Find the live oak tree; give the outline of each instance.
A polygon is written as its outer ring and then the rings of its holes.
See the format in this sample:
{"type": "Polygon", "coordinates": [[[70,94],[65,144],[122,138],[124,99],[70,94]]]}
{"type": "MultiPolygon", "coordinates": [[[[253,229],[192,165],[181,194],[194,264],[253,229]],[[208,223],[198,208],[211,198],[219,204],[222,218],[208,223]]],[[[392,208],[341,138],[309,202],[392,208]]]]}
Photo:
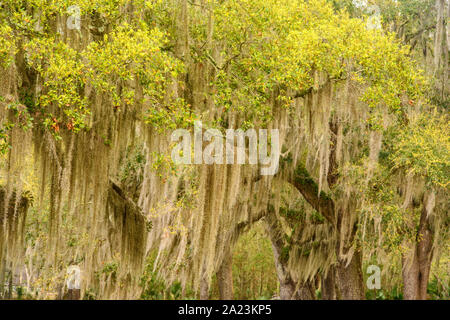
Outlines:
{"type": "MultiPolygon", "coordinates": [[[[434,166],[430,163],[433,152],[436,143],[444,146],[448,143],[444,140],[437,142],[437,136],[445,137],[447,119],[444,115],[448,104],[448,44],[448,26],[446,27],[449,6],[447,1],[421,1],[409,0],[397,1],[371,1],[371,9],[376,8],[385,29],[395,31],[398,38],[411,47],[411,55],[416,59],[427,74],[431,76],[432,89],[426,93],[430,100],[437,104],[439,108],[430,110],[432,117],[412,116],[411,120],[415,124],[410,126],[400,126],[402,134],[400,140],[392,130],[386,138],[382,153],[384,155],[380,162],[384,178],[377,177],[372,188],[381,188],[375,193],[382,208],[377,208],[383,213],[383,222],[390,221],[384,235],[392,233],[388,238],[397,245],[389,245],[389,250],[403,248],[398,255],[403,255],[404,297],[409,299],[420,298],[425,299],[427,287],[429,268],[433,259],[439,264],[442,244],[445,248],[446,238],[446,217],[447,205],[445,196],[435,195],[445,191],[447,187],[441,182],[446,180],[446,165],[442,164],[439,175],[442,179],[440,184],[432,183],[428,169],[434,166]],[[412,193],[405,192],[406,185],[413,180],[422,187],[415,187],[414,206],[418,216],[415,222],[405,222],[411,214],[403,211],[409,204],[412,193]],[[411,252],[405,254],[406,249],[404,244],[400,246],[401,240],[406,236],[419,243],[423,247],[407,259],[411,252]],[[394,158],[398,161],[408,159],[408,164],[417,162],[420,157],[421,167],[420,179],[404,161],[400,168],[392,162],[394,158]],[[392,154],[394,146],[398,144],[403,148],[408,144],[409,153],[400,152],[400,148],[396,149],[395,158],[392,154]],[[397,179],[392,179],[392,168],[396,168],[396,173],[402,173],[397,179]],[[417,144],[417,139],[428,142],[413,150],[413,146],[417,144]],[[414,267],[420,259],[422,267],[414,267]],[[384,179],[390,180],[388,188],[384,179]],[[419,223],[418,232],[413,231],[419,223]],[[425,207],[428,200],[428,214],[425,207]],[[391,162],[386,162],[382,159],[390,159],[391,162]],[[407,224],[409,231],[404,230],[407,224]],[[424,176],[427,183],[422,182],[424,176]],[[417,275],[412,276],[410,270],[417,275]],[[423,127],[428,122],[430,126],[423,127]],[[411,259],[417,259],[414,264],[411,259]],[[423,217],[419,219],[421,211],[423,217]],[[431,193],[431,197],[425,196],[431,193]],[[408,132],[410,129],[414,134],[408,132]],[[378,182],[383,181],[384,185],[378,182]],[[404,178],[408,174],[408,179],[404,178]]],[[[438,173],[435,167],[433,175],[438,173]]],[[[373,194],[372,190],[364,194],[373,194]]],[[[443,146],[444,153],[448,150],[443,146]]],[[[383,263],[386,268],[389,263],[383,263]]]]}
{"type": "MultiPolygon", "coordinates": [[[[28,190],[35,198],[31,223],[20,233],[0,233],[0,275],[26,269],[29,290],[37,291],[37,298],[49,297],[62,288],[66,267],[77,263],[83,271],[82,295],[87,298],[134,298],[140,296],[140,275],[155,284],[144,265],[150,252],[156,252],[151,270],[170,284],[179,282],[183,294],[190,288],[201,298],[209,298],[212,275],[217,274],[221,298],[233,298],[231,251],[241,234],[258,220],[265,220],[285,298],[314,298],[317,283],[321,281],[324,298],[363,299],[365,294],[362,272],[364,250],[370,247],[379,230],[384,234],[393,228],[401,239],[383,238],[383,245],[404,246],[418,252],[435,241],[421,239],[431,227],[429,218],[436,205],[431,205],[431,198],[447,201],[448,175],[448,139],[441,138],[449,119],[436,115],[428,123],[420,118],[429,110],[426,79],[410,56],[410,49],[388,31],[370,28],[365,18],[355,18],[326,0],[195,0],[96,0],[92,1],[2,0],[0,13],[1,119],[0,142],[3,155],[2,178],[4,203],[15,203],[15,218],[24,213],[19,208],[21,196],[28,190]],[[170,158],[170,132],[178,127],[193,130],[194,119],[224,132],[226,128],[278,128],[283,146],[279,173],[273,177],[261,177],[257,165],[175,165],[170,158]],[[19,255],[8,243],[13,236],[23,246],[19,255]],[[365,226],[381,217],[387,221],[377,230],[365,226]],[[424,182],[413,193],[410,178],[424,182]],[[406,217],[422,208],[421,219],[406,217]],[[75,4],[80,17],[68,9],[75,4]],[[286,192],[297,201],[286,202],[286,192]]],[[[418,267],[403,276],[420,292],[404,297],[423,298],[431,259],[427,252],[426,263],[411,259],[418,267]],[[422,282],[416,286],[417,275],[416,269],[422,282]]],[[[3,231],[22,220],[1,219],[3,231]]]]}

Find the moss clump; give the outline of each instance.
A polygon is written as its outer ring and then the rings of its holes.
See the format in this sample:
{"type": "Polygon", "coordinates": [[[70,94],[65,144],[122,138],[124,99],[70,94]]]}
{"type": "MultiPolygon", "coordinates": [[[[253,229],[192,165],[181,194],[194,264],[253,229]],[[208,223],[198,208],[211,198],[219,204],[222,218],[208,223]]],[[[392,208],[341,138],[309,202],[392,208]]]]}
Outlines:
{"type": "Polygon", "coordinates": [[[311,188],[314,193],[318,194],[321,200],[326,201],[331,200],[331,198],[326,192],[322,191],[319,193],[319,189],[317,184],[311,176],[307,170],[304,165],[300,164],[301,165],[298,165],[295,171],[294,181],[296,184],[303,185],[308,185],[310,189],[311,188]]]}
{"type": "Polygon", "coordinates": [[[322,223],[326,220],[325,219],[320,213],[315,210],[313,210],[311,216],[313,222],[322,223]]]}
{"type": "Polygon", "coordinates": [[[284,246],[281,251],[280,258],[280,262],[283,263],[287,263],[289,259],[289,255],[290,247],[288,246],[284,246]]]}
{"type": "Polygon", "coordinates": [[[289,219],[302,220],[306,217],[304,210],[298,210],[282,207],[280,207],[279,211],[281,215],[289,219]]]}

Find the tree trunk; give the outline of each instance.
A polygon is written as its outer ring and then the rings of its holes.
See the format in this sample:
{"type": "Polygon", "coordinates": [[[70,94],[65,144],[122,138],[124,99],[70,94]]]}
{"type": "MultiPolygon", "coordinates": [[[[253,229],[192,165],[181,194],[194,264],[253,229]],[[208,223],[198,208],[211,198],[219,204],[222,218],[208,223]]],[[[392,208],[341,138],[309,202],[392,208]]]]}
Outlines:
{"type": "Polygon", "coordinates": [[[278,271],[278,267],[277,269],[277,273],[280,285],[280,299],[283,300],[294,300],[295,298],[295,284],[289,275],[281,274],[278,271]]]}
{"type": "Polygon", "coordinates": [[[428,219],[434,207],[434,193],[425,199],[420,219],[416,242],[412,244],[409,253],[402,257],[402,262],[403,266],[402,270],[403,284],[403,291],[404,299],[409,300],[423,300],[427,299],[427,288],[433,253],[432,247],[433,243],[433,238],[428,219]]]}
{"type": "Polygon", "coordinates": [[[209,286],[210,284],[207,278],[205,277],[203,277],[200,281],[200,300],[208,300],[209,298],[209,286]]]}
{"type": "Polygon", "coordinates": [[[286,265],[287,261],[285,261],[281,255],[283,248],[281,239],[275,237],[273,231],[269,228],[269,233],[271,236],[272,245],[277,275],[279,282],[280,287],[280,291],[279,295],[281,300],[311,300],[315,299],[314,288],[311,282],[309,281],[297,285],[297,284],[292,278],[288,269],[286,265]]]}
{"type": "Polygon", "coordinates": [[[436,0],[436,28],[434,48],[434,74],[436,74],[439,69],[441,58],[442,53],[442,49],[444,30],[444,20],[445,4],[445,0],[436,0]]]}
{"type": "Polygon", "coordinates": [[[218,283],[220,299],[223,300],[233,300],[234,298],[233,284],[232,267],[232,253],[228,249],[224,256],[224,258],[220,267],[216,274],[218,283]]]}
{"type": "Polygon", "coordinates": [[[295,299],[295,284],[290,275],[281,261],[281,256],[280,258],[281,251],[272,240],[272,246],[273,250],[276,269],[277,275],[279,282],[280,287],[280,291],[279,295],[281,300],[290,300],[295,299]]]}
{"type": "Polygon", "coordinates": [[[328,272],[326,276],[322,277],[321,282],[321,288],[322,286],[321,295],[323,300],[336,300],[337,296],[336,295],[336,277],[335,272],[336,272],[334,267],[332,267],[328,272]]]}
{"type": "Polygon", "coordinates": [[[313,281],[307,281],[300,285],[300,286],[297,291],[296,296],[295,294],[295,299],[304,300],[315,300],[315,287],[313,281]]]}
{"type": "Polygon", "coordinates": [[[68,290],[65,295],[64,294],[63,300],[80,300],[80,296],[81,290],[79,289],[68,289],[68,290]]]}
{"type": "Polygon", "coordinates": [[[340,299],[347,300],[364,300],[365,296],[363,279],[362,270],[362,259],[360,251],[356,251],[353,256],[349,264],[344,261],[339,261],[337,268],[337,276],[340,299]]]}
{"type": "Polygon", "coordinates": [[[297,298],[296,291],[296,284],[292,278],[286,265],[287,263],[287,258],[282,255],[282,252],[285,244],[282,238],[283,231],[277,223],[276,217],[274,212],[270,212],[266,217],[267,227],[268,233],[271,241],[274,257],[275,264],[277,275],[279,281],[280,289],[279,295],[281,300],[293,300],[297,298]]]}

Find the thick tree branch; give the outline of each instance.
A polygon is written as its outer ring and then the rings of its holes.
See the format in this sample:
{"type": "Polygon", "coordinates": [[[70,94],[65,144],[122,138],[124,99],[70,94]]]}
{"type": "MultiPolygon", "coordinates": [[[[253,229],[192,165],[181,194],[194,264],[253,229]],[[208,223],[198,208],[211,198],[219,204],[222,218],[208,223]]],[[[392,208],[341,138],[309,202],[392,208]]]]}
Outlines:
{"type": "Polygon", "coordinates": [[[308,203],[326,219],[333,224],[335,220],[334,213],[334,202],[326,193],[322,191],[319,193],[318,185],[312,178],[309,174],[306,169],[303,165],[299,165],[295,171],[293,176],[292,181],[288,181],[292,184],[298,189],[308,203]]]}

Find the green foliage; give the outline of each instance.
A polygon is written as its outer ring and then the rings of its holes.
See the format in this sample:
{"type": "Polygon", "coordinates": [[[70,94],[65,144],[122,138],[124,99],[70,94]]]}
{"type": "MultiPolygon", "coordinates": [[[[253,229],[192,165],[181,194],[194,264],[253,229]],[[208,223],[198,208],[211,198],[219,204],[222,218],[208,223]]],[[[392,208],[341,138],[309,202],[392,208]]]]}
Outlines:
{"type": "Polygon", "coordinates": [[[134,199],[136,199],[142,183],[143,179],[144,169],[146,161],[146,157],[143,151],[143,145],[139,144],[133,148],[128,148],[123,160],[118,177],[123,187],[124,187],[128,194],[132,195],[134,199]]]}
{"type": "Polygon", "coordinates": [[[261,299],[259,298],[269,299],[277,293],[278,280],[276,274],[273,252],[271,243],[267,236],[261,223],[258,223],[240,238],[235,247],[233,254],[233,271],[234,293],[236,299],[261,299]]]}
{"type": "Polygon", "coordinates": [[[435,276],[429,281],[428,285],[427,292],[429,296],[432,300],[449,300],[450,298],[450,283],[446,283],[442,281],[442,280],[435,276]]]}
{"type": "Polygon", "coordinates": [[[304,219],[306,215],[304,211],[305,210],[298,210],[289,208],[281,207],[279,209],[280,216],[281,215],[289,219],[304,220],[304,219]]]}
{"type": "MultiPolygon", "coordinates": [[[[405,95],[414,99],[421,93],[420,88],[423,78],[415,69],[408,55],[409,49],[401,45],[394,36],[375,30],[367,30],[363,21],[351,18],[344,12],[335,13],[333,7],[323,0],[306,1],[298,0],[294,1],[228,0],[214,7],[215,22],[217,26],[213,35],[217,43],[223,46],[219,59],[215,60],[207,50],[197,54],[199,59],[212,64],[217,71],[213,83],[215,90],[214,98],[217,106],[226,113],[231,109],[237,110],[244,115],[246,120],[252,123],[264,123],[270,120],[272,110],[268,102],[274,92],[281,105],[288,106],[293,96],[318,89],[317,73],[326,73],[329,79],[342,80],[349,77],[365,85],[366,89],[362,98],[372,107],[387,106],[389,110],[398,112],[402,110],[400,97],[405,95]]],[[[202,43],[206,33],[199,34],[198,42],[202,43]]]]}
{"type": "Polygon", "coordinates": [[[15,41],[12,32],[13,32],[11,27],[7,25],[0,24],[0,67],[4,68],[9,66],[13,61],[13,57],[15,53],[16,49],[15,41]]]}
{"type": "Polygon", "coordinates": [[[376,290],[372,290],[366,291],[365,295],[367,300],[401,300],[403,299],[403,295],[401,291],[398,287],[394,287],[391,291],[383,290],[384,289],[376,290]]]}
{"type": "Polygon", "coordinates": [[[189,289],[185,289],[184,296],[181,284],[178,280],[169,285],[153,270],[155,256],[154,254],[150,254],[147,259],[144,271],[142,276],[140,279],[140,285],[142,288],[141,299],[146,300],[169,300],[192,299],[195,297],[193,291],[192,293],[189,289]]]}
{"type": "Polygon", "coordinates": [[[89,288],[85,291],[83,298],[83,300],[95,300],[97,299],[97,295],[95,291],[93,290],[95,289],[89,288]]]}
{"type": "MultiPolygon", "coordinates": [[[[148,108],[145,122],[164,129],[191,121],[191,115],[183,100],[172,97],[172,93],[167,90],[168,85],[183,72],[183,64],[168,52],[161,50],[168,42],[165,33],[153,25],[149,26],[138,15],[129,23],[122,21],[121,7],[131,2],[126,0],[64,1],[31,0],[18,2],[8,0],[3,2],[4,10],[1,15],[0,34],[0,63],[5,66],[11,63],[14,53],[19,49],[23,51],[29,68],[38,73],[43,85],[43,90],[35,97],[36,107],[29,110],[30,114],[36,114],[35,120],[53,133],[56,138],[60,139],[60,131],[67,128],[68,131],[77,132],[87,127],[91,113],[91,97],[85,95],[86,89],[92,87],[99,93],[103,93],[111,99],[112,108],[119,110],[143,104],[148,108]],[[79,7],[82,15],[91,15],[97,20],[98,32],[105,35],[99,40],[90,42],[86,48],[76,48],[51,29],[50,25],[54,15],[66,13],[67,8],[74,3],[79,7]],[[134,83],[138,83],[142,90],[137,99],[134,83]],[[38,15],[32,14],[33,7],[42,12],[38,15]],[[113,25],[111,32],[106,33],[106,26],[113,25]],[[16,49],[14,38],[21,46],[16,49]]],[[[133,1],[134,5],[150,12],[159,1],[133,1]]]]}
{"type": "Polygon", "coordinates": [[[116,262],[110,262],[105,264],[100,272],[100,273],[109,274],[115,274],[118,268],[118,263],[116,262]]]}
{"type": "Polygon", "coordinates": [[[284,246],[281,251],[280,257],[280,261],[285,264],[288,262],[289,258],[289,256],[290,246],[284,246]]]}
{"type": "Polygon", "coordinates": [[[178,282],[176,282],[170,286],[167,286],[163,280],[155,273],[152,273],[149,277],[145,276],[141,281],[145,281],[144,289],[141,295],[141,299],[146,300],[177,300],[182,299],[181,294],[181,284],[178,282]]]}
{"type": "Polygon", "coordinates": [[[177,99],[172,99],[170,103],[161,107],[157,107],[148,109],[144,116],[145,123],[150,124],[158,130],[158,132],[163,132],[166,130],[180,128],[186,128],[192,126],[196,118],[189,105],[185,103],[184,99],[176,98],[177,99]]]}
{"type": "Polygon", "coordinates": [[[438,187],[445,188],[449,188],[450,178],[450,124],[448,115],[439,115],[435,117],[423,115],[423,116],[398,132],[393,141],[393,152],[390,158],[393,165],[393,169],[402,169],[408,174],[419,176],[426,178],[429,182],[438,187]]]}
{"type": "MultiPolygon", "coordinates": [[[[336,12],[326,0],[296,1],[227,0],[213,6],[216,27],[212,35],[215,46],[221,47],[220,59],[211,56],[212,52],[203,45],[208,35],[206,22],[201,22],[190,30],[194,45],[192,53],[195,59],[214,66],[215,72],[211,84],[216,105],[222,110],[221,120],[232,109],[244,115],[243,123],[247,128],[270,121],[272,114],[270,100],[273,94],[282,106],[288,106],[294,95],[318,89],[317,73],[322,73],[337,81],[350,77],[366,86],[363,98],[374,109],[381,104],[396,112],[402,111],[401,97],[417,98],[423,80],[408,58],[408,48],[401,46],[392,35],[385,35],[379,31],[367,30],[363,21],[351,18],[343,11],[336,12]]],[[[44,115],[42,123],[57,136],[63,127],[77,132],[86,126],[90,111],[88,98],[83,93],[85,87],[91,85],[110,96],[112,105],[117,109],[130,107],[139,102],[149,106],[144,116],[147,123],[161,130],[190,125],[195,117],[184,100],[173,96],[167,86],[183,72],[183,64],[163,48],[169,46],[169,36],[159,27],[165,27],[173,38],[173,31],[165,18],[159,19],[153,15],[166,14],[172,11],[163,1],[133,1],[133,5],[141,9],[143,15],[125,22],[119,12],[128,0],[62,1],[27,0],[19,4],[9,0],[3,4],[8,15],[0,29],[6,49],[14,47],[7,35],[15,31],[18,35],[33,34],[24,43],[30,66],[40,73],[46,89],[37,99],[44,115]],[[60,36],[52,33],[49,24],[52,16],[63,13],[73,4],[79,6],[82,14],[96,17],[101,39],[90,43],[85,50],[76,49],[61,41],[60,36]],[[142,85],[144,101],[136,95],[132,82],[142,85]],[[46,109],[49,105],[60,106],[64,118],[46,109]],[[42,10],[41,16],[37,18],[29,10],[34,7],[42,10]],[[36,24],[43,30],[36,33],[36,24]],[[112,26],[111,31],[106,33],[107,26],[112,26]]],[[[380,122],[375,115],[373,121],[380,122]]]]}
{"type": "Polygon", "coordinates": [[[85,80],[83,76],[83,65],[80,61],[81,57],[77,51],[71,48],[66,44],[51,38],[35,38],[27,44],[26,49],[29,54],[28,59],[30,66],[36,69],[45,81],[46,92],[40,96],[39,103],[43,109],[53,103],[60,107],[65,108],[66,115],[70,116],[70,113],[78,110],[82,112],[87,108],[87,103],[86,98],[82,97],[79,93],[83,87],[85,80]]]}
{"type": "Polygon", "coordinates": [[[4,122],[6,123],[1,124],[0,129],[0,153],[2,154],[6,154],[9,150],[11,147],[11,145],[9,143],[9,133],[11,129],[12,129],[14,125],[8,122],[4,122]]]}
{"type": "Polygon", "coordinates": [[[367,174],[366,157],[356,164],[344,166],[341,175],[346,177],[348,183],[364,197],[364,205],[358,210],[360,215],[358,229],[357,233],[358,239],[367,250],[386,250],[394,254],[399,254],[403,253],[403,249],[402,245],[405,240],[411,240],[415,239],[416,233],[415,227],[420,217],[420,210],[410,212],[402,207],[403,201],[401,196],[397,192],[397,181],[392,179],[393,176],[385,166],[378,166],[374,168],[370,179],[367,181],[367,174]],[[381,233],[371,230],[369,239],[366,233],[367,226],[365,224],[368,219],[375,219],[380,223],[380,228],[383,228],[381,233]]]}
{"type": "Polygon", "coordinates": [[[166,43],[165,35],[162,31],[156,28],[151,29],[143,25],[139,28],[134,28],[124,23],[110,34],[104,36],[103,42],[92,42],[88,47],[85,55],[89,62],[87,73],[94,87],[110,94],[113,105],[118,106],[122,105],[127,106],[134,104],[135,100],[135,92],[126,85],[136,80],[142,87],[144,95],[148,96],[149,104],[156,105],[165,97],[167,84],[170,80],[169,76],[176,77],[182,71],[182,67],[177,60],[166,53],[161,51],[161,47],[166,43]]]}
{"type": "MultiPolygon", "coordinates": [[[[437,277],[433,277],[428,283],[427,292],[428,298],[432,300],[449,300],[449,283],[445,284],[442,280],[437,277]]],[[[366,291],[366,299],[371,300],[402,300],[403,298],[402,288],[398,286],[394,286],[390,289],[370,290],[366,291]]]]}
{"type": "Polygon", "coordinates": [[[166,179],[167,174],[171,175],[175,175],[177,172],[177,168],[174,162],[173,161],[167,154],[155,152],[152,152],[152,168],[156,173],[157,171],[158,176],[163,179],[166,179]]]}
{"type": "Polygon", "coordinates": [[[400,0],[396,1],[392,0],[378,0],[374,2],[379,7],[384,21],[389,22],[395,21],[398,24],[404,23],[405,21],[409,22],[408,27],[412,29],[409,31],[414,31],[414,24],[419,23],[414,19],[419,19],[424,17],[424,14],[428,15],[432,15],[431,9],[432,9],[436,2],[433,0],[400,0]]]}

